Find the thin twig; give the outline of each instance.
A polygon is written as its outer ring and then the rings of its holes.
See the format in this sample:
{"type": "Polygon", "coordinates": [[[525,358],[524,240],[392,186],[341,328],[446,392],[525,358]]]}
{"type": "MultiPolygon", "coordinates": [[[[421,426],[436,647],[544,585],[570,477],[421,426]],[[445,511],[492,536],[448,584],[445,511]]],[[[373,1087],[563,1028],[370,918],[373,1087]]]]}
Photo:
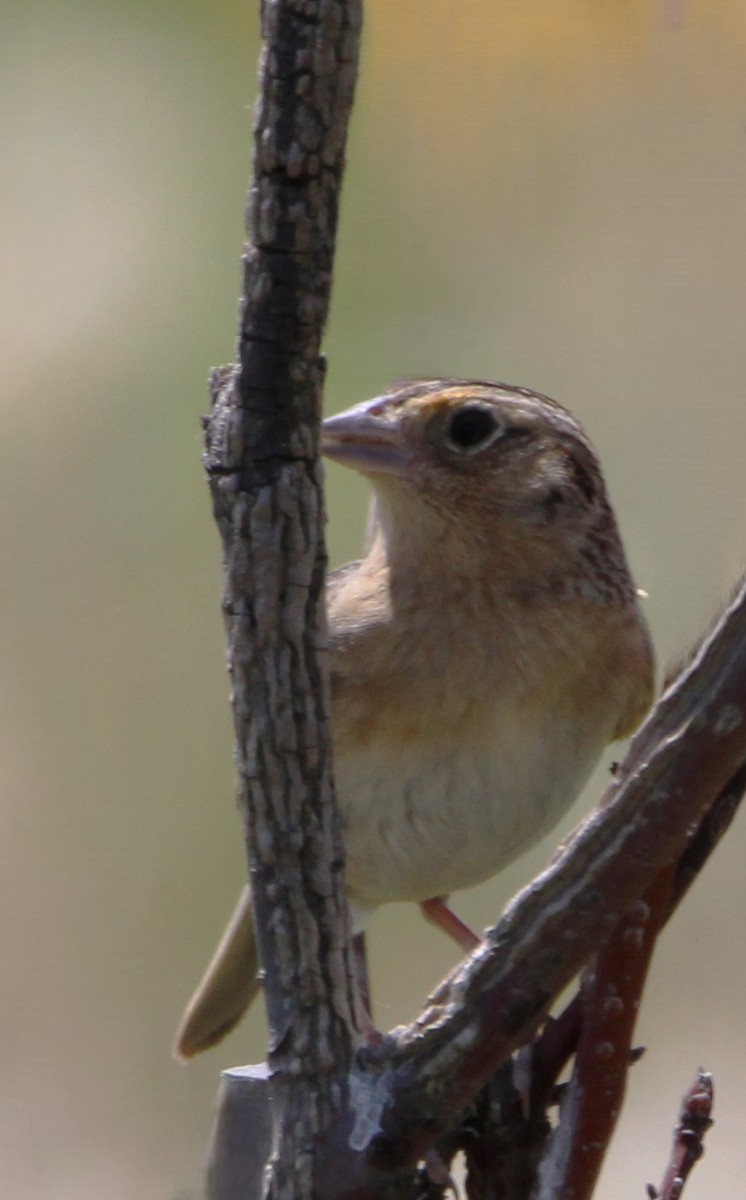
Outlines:
{"type": "Polygon", "coordinates": [[[691,1171],[704,1152],[704,1136],[713,1123],[711,1115],[714,1097],[713,1077],[708,1073],[700,1071],[697,1077],[683,1099],[679,1120],[674,1133],[674,1142],[670,1161],[659,1188],[648,1185],[648,1196],[653,1200],[679,1200],[691,1171]]]}

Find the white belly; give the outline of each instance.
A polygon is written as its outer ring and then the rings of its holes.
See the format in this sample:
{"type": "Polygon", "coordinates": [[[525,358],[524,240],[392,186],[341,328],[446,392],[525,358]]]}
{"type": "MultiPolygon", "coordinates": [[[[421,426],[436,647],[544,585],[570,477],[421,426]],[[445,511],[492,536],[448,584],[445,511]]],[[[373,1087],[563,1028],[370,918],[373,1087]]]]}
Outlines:
{"type": "Polygon", "coordinates": [[[470,748],[444,740],[402,744],[385,752],[377,742],[337,758],[336,773],[339,799],[345,825],[348,890],[357,907],[365,908],[396,900],[420,900],[473,886],[497,873],[506,864],[545,834],[573,802],[611,736],[607,720],[578,735],[577,720],[558,720],[537,731],[503,713],[494,726],[494,738],[470,748]]]}

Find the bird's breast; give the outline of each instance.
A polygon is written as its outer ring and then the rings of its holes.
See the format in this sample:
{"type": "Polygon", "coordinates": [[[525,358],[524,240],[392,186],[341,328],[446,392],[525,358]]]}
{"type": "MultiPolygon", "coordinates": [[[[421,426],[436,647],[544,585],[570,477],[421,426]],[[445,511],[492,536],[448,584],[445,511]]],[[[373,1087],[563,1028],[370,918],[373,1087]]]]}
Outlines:
{"type": "Polygon", "coordinates": [[[575,798],[611,735],[609,718],[578,722],[575,714],[548,713],[540,702],[509,708],[496,704],[465,726],[438,726],[431,734],[411,726],[403,737],[372,728],[369,737],[341,747],[335,762],[338,792],[345,828],[348,889],[354,902],[364,908],[395,900],[418,900],[472,886],[490,877],[549,830],[575,798]]]}
{"type": "Polygon", "coordinates": [[[418,900],[472,886],[490,877],[547,832],[577,796],[607,743],[634,727],[649,697],[652,672],[647,632],[635,607],[571,601],[508,599],[492,590],[449,579],[450,590],[421,597],[419,606],[388,603],[394,593],[363,572],[361,580],[354,572],[341,583],[330,612],[332,636],[332,717],[337,791],[345,829],[348,890],[357,906],[373,906],[392,900],[418,900]]]}

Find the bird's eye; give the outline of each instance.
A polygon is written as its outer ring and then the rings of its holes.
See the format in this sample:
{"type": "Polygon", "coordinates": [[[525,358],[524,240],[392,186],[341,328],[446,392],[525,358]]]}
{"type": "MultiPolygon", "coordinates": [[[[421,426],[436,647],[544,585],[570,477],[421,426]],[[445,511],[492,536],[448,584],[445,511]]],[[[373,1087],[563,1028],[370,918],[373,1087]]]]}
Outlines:
{"type": "Polygon", "coordinates": [[[449,441],[455,447],[462,450],[480,450],[492,441],[501,431],[501,426],[491,411],[484,406],[471,404],[460,408],[450,419],[447,432],[449,441]]]}

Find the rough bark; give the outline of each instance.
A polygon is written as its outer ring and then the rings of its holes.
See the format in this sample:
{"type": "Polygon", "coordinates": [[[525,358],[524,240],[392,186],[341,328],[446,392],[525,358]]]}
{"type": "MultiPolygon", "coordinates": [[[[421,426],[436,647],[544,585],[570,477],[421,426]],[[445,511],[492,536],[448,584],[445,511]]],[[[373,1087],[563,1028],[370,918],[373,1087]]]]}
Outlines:
{"type": "Polygon", "coordinates": [[[239,800],[245,817],[249,862],[271,1034],[269,1060],[272,1082],[275,1149],[269,1194],[276,1197],[311,1196],[317,1137],[344,1103],[348,1068],[356,1037],[357,1004],[348,939],[339,824],[333,796],[325,655],[323,500],[317,451],[323,370],[319,349],[328,307],[347,125],[356,78],[361,12],[359,0],[266,0],[262,11],[264,46],[255,134],[254,177],[248,204],[249,243],[245,255],[237,365],[213,373],[213,409],[206,423],[206,466],[224,550],[224,605],[235,730],[239,800]]]}

